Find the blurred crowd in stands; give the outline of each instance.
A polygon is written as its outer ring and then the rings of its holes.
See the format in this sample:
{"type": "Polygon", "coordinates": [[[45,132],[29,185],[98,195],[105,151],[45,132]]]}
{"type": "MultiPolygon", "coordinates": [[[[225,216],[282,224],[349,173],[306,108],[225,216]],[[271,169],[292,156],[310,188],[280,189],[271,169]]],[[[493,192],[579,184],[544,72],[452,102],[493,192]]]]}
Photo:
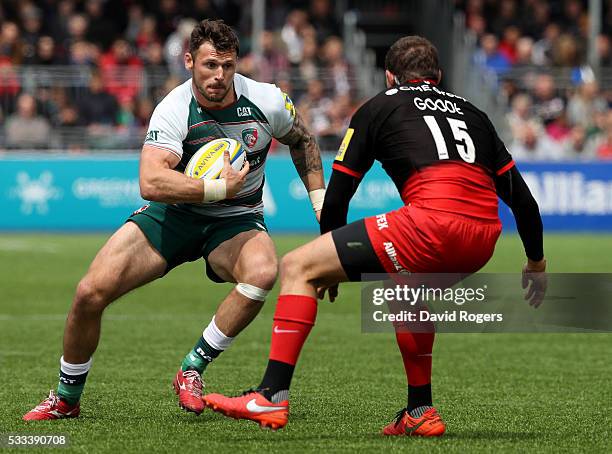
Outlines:
{"type": "Polygon", "coordinates": [[[495,85],[508,104],[507,123],[510,134],[508,146],[514,157],[521,160],[612,159],[612,0],[603,0],[603,13],[601,17],[601,32],[596,39],[596,50],[600,65],[599,69],[588,65],[589,24],[588,1],[574,0],[466,0],[456,2],[465,14],[466,26],[477,36],[479,47],[474,57],[475,63],[492,76],[495,85]]]}
{"type": "Polygon", "coordinates": [[[183,55],[187,48],[190,32],[197,21],[206,18],[222,18],[236,30],[241,40],[240,73],[261,81],[275,83],[291,96],[305,120],[319,138],[323,150],[335,151],[356,105],[354,72],[345,58],[340,24],[330,0],[267,1],[266,30],[259,38],[262,51],[258,57],[251,53],[251,0],[1,0],[0,5],[0,125],[0,148],[64,148],[76,151],[94,148],[140,148],[151,113],[156,104],[172,89],[190,76],[183,66],[183,55]]]}

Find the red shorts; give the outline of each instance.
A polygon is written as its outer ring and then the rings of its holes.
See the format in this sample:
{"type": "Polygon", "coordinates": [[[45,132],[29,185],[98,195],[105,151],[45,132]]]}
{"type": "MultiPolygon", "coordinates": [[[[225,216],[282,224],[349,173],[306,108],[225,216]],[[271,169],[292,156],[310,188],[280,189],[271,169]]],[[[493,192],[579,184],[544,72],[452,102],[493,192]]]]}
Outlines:
{"type": "Polygon", "coordinates": [[[408,205],[394,211],[365,219],[365,224],[369,238],[376,254],[387,273],[409,272],[414,273],[474,273],[484,266],[493,254],[495,245],[502,229],[500,221],[483,220],[455,214],[408,205]]]}

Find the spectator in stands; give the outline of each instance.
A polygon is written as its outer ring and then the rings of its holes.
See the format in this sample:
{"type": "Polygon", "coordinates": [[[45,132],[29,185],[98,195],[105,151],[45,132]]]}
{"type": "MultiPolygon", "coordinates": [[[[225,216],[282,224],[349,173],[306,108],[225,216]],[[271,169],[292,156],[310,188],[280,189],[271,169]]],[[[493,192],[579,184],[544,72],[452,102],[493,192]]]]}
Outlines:
{"type": "Polygon", "coordinates": [[[565,30],[569,33],[575,36],[580,36],[580,23],[584,13],[582,4],[580,0],[565,0],[564,5],[563,25],[565,30]]]}
{"type": "Polygon", "coordinates": [[[491,23],[491,27],[494,33],[498,36],[504,34],[508,27],[513,26],[517,24],[517,5],[515,0],[500,0],[498,11],[491,23]]]}
{"type": "Polygon", "coordinates": [[[0,55],[0,94],[4,99],[5,108],[12,108],[15,100],[15,97],[21,88],[19,82],[19,78],[17,74],[16,67],[9,56],[0,55]]]}
{"type": "Polygon", "coordinates": [[[534,101],[534,113],[542,120],[545,125],[548,125],[563,114],[565,109],[565,101],[557,92],[553,77],[547,74],[539,74],[536,78],[533,89],[534,101]]]}
{"type": "Polygon", "coordinates": [[[82,14],[72,14],[67,22],[68,40],[68,47],[74,42],[81,41],[87,41],[87,31],[89,26],[89,22],[86,16],[82,14]]]}
{"type": "Polygon", "coordinates": [[[552,53],[553,61],[552,63],[557,66],[568,67],[576,67],[579,63],[580,54],[578,42],[577,42],[575,37],[564,32],[556,41],[553,46],[552,53]]]}
{"type": "Polygon", "coordinates": [[[331,36],[339,36],[341,33],[340,25],[333,13],[331,6],[331,2],[328,0],[310,0],[309,16],[308,19],[316,31],[316,38],[319,43],[323,42],[331,36]]]}
{"type": "Polygon", "coordinates": [[[88,42],[80,40],[72,43],[69,50],[68,62],[72,65],[77,65],[96,66],[99,56],[99,48],[96,46],[88,42]]]}
{"type": "Polygon", "coordinates": [[[157,26],[157,30],[161,38],[162,39],[166,39],[170,34],[175,32],[179,26],[181,14],[178,1],[176,0],[160,0],[158,3],[157,26]]]}
{"type": "Polygon", "coordinates": [[[266,16],[266,28],[270,30],[280,30],[283,26],[287,17],[289,10],[288,2],[284,0],[267,0],[266,5],[267,5],[266,16]]]}
{"type": "Polygon", "coordinates": [[[598,83],[594,80],[590,80],[582,83],[574,95],[570,99],[568,105],[568,116],[569,122],[573,125],[579,125],[586,129],[588,134],[594,127],[594,120],[597,113],[601,113],[607,111],[607,102],[600,96],[598,83]]]}
{"type": "Polygon", "coordinates": [[[594,140],[588,136],[584,127],[580,126],[575,126],[571,131],[562,144],[562,155],[564,160],[591,160],[595,158],[596,152],[594,140]]]}
{"type": "Polygon", "coordinates": [[[561,144],[568,139],[570,135],[572,130],[572,126],[569,122],[566,109],[563,109],[559,116],[549,123],[545,125],[546,135],[557,144],[561,144]]]}
{"type": "Polygon", "coordinates": [[[23,92],[18,98],[17,103],[17,111],[8,117],[5,124],[5,139],[7,147],[12,148],[42,148],[50,146],[51,138],[51,128],[48,120],[41,116],[37,115],[36,108],[36,102],[33,96],[23,92]]]}
{"type": "Polygon", "coordinates": [[[89,19],[89,24],[86,35],[88,41],[98,46],[102,49],[107,49],[116,35],[117,31],[116,23],[105,16],[104,11],[104,4],[103,0],[86,0],[85,5],[85,11],[89,19]]]}
{"type": "Polygon", "coordinates": [[[510,68],[510,60],[498,50],[498,40],[496,36],[492,34],[485,34],[481,39],[481,49],[475,53],[475,57],[476,63],[482,67],[499,75],[507,72],[510,68]]]}
{"type": "Polygon", "coordinates": [[[506,57],[510,64],[515,64],[517,59],[517,43],[521,35],[521,32],[519,28],[513,25],[512,25],[505,28],[503,32],[503,37],[500,43],[498,48],[499,52],[506,57]]]}
{"type": "Polygon", "coordinates": [[[557,23],[549,23],[544,30],[543,37],[534,44],[533,55],[533,62],[537,65],[543,66],[551,64],[553,60],[553,48],[562,31],[557,23]]]}
{"type": "Polygon", "coordinates": [[[608,160],[612,160],[612,110],[608,110],[605,121],[605,128],[601,137],[597,144],[596,149],[596,156],[600,159],[608,160]]]}
{"type": "Polygon", "coordinates": [[[134,3],[129,6],[127,14],[127,24],[125,30],[123,34],[126,39],[131,43],[135,43],[138,35],[141,29],[144,16],[143,6],[138,3],[134,3]]]}
{"type": "Polygon", "coordinates": [[[130,44],[124,39],[118,39],[113,42],[110,51],[102,55],[99,60],[99,66],[104,83],[107,92],[115,96],[120,103],[126,102],[135,98],[139,91],[141,86],[143,64],[139,57],[133,54],[130,44]]]}
{"type": "Polygon", "coordinates": [[[152,44],[160,42],[159,37],[157,36],[155,19],[152,15],[148,15],[143,18],[137,35],[134,42],[136,49],[140,53],[145,49],[152,44]]]}
{"type": "Polygon", "coordinates": [[[487,25],[486,20],[482,15],[479,14],[470,16],[466,20],[466,24],[469,29],[476,34],[476,38],[477,37],[479,41],[484,34],[485,34],[487,25]]]}
{"type": "Polygon", "coordinates": [[[118,105],[117,101],[112,95],[105,91],[102,78],[99,73],[94,72],[91,76],[89,86],[89,90],[80,97],[77,103],[81,125],[85,126],[92,125],[102,125],[111,126],[117,124],[118,105]]]}
{"type": "Polygon", "coordinates": [[[561,157],[560,146],[555,144],[546,134],[541,134],[539,129],[534,125],[530,124],[526,124],[519,137],[514,137],[510,144],[509,150],[514,159],[521,161],[538,161],[551,159],[556,156],[559,160],[561,157]]]}
{"type": "Polygon", "coordinates": [[[524,135],[527,130],[533,131],[538,135],[543,132],[543,126],[539,118],[533,115],[531,98],[526,93],[521,93],[516,95],[512,101],[512,106],[511,111],[507,114],[506,119],[510,128],[512,139],[521,142],[526,142],[524,135]]]}
{"type": "Polygon", "coordinates": [[[308,81],[319,77],[321,65],[319,48],[316,39],[313,37],[304,38],[302,49],[302,57],[298,67],[298,74],[301,79],[305,81],[308,81]]]}
{"type": "Polygon", "coordinates": [[[521,13],[521,17],[522,27],[524,34],[534,39],[538,39],[542,36],[542,32],[550,22],[550,6],[548,0],[534,0],[536,1],[525,2],[523,11],[521,13]]]}
{"type": "Polygon", "coordinates": [[[515,65],[520,66],[528,66],[533,64],[533,47],[534,45],[532,37],[523,36],[517,40],[516,47],[516,54],[515,65]]]}
{"type": "Polygon", "coordinates": [[[242,74],[248,68],[247,72],[253,75],[258,81],[271,83],[274,82],[277,74],[288,71],[289,67],[289,63],[284,53],[281,51],[280,46],[276,41],[276,37],[272,31],[264,30],[259,36],[259,44],[261,48],[261,55],[258,57],[251,53],[242,58],[240,62],[240,70],[242,74]]]}
{"type": "Polygon", "coordinates": [[[41,36],[37,43],[36,50],[36,54],[33,63],[36,65],[55,65],[63,63],[61,59],[56,56],[55,49],[55,42],[53,38],[49,36],[41,36]]]}
{"type": "Polygon", "coordinates": [[[352,114],[354,113],[350,94],[336,96],[328,109],[327,114],[329,121],[328,127],[320,132],[319,144],[322,151],[337,152],[345,133],[349,125],[352,114]]]}
{"type": "Polygon", "coordinates": [[[58,56],[64,60],[68,60],[70,44],[68,29],[68,23],[70,18],[74,14],[75,4],[74,0],[60,0],[57,5],[57,11],[49,17],[45,17],[46,27],[50,35],[54,40],[56,44],[58,56]]]}
{"type": "Polygon", "coordinates": [[[7,21],[2,24],[0,31],[0,57],[6,57],[7,61],[15,65],[20,64],[23,58],[22,45],[20,38],[20,32],[16,23],[7,21]]]}
{"type": "Polygon", "coordinates": [[[301,10],[292,10],[289,14],[281,31],[281,37],[284,42],[287,49],[287,55],[290,62],[295,65],[299,65],[303,52],[303,43],[305,30],[312,27],[308,22],[308,17],[305,11],[301,10]]]}
{"type": "Polygon", "coordinates": [[[300,112],[308,110],[310,118],[310,129],[315,135],[320,136],[323,131],[327,131],[330,126],[330,121],[328,116],[328,112],[333,103],[331,99],[325,95],[323,82],[319,79],[313,79],[307,82],[307,92],[300,100],[298,108],[300,112]]]}
{"type": "Polygon", "coordinates": [[[331,92],[336,96],[349,94],[351,89],[350,80],[350,76],[351,69],[349,64],[344,55],[344,46],[342,40],[336,36],[330,36],[323,45],[322,52],[324,65],[324,71],[329,79],[331,92]]]}
{"type": "Polygon", "coordinates": [[[36,50],[38,41],[41,35],[42,20],[41,19],[41,11],[31,4],[26,4],[21,10],[21,16],[23,31],[21,38],[22,42],[23,64],[33,64],[36,58],[36,50]]]}
{"type": "Polygon", "coordinates": [[[173,33],[169,35],[164,45],[164,56],[167,63],[168,63],[170,74],[180,79],[184,80],[190,77],[190,73],[185,69],[184,62],[184,55],[188,48],[190,34],[196,24],[196,21],[192,19],[182,19],[173,33]]]}
{"type": "MultiPolygon", "coordinates": [[[[612,54],[610,36],[604,34],[600,34],[597,39],[597,50],[601,66],[608,67],[612,66],[612,54]]],[[[612,12],[612,7],[610,9],[612,12]]]]}

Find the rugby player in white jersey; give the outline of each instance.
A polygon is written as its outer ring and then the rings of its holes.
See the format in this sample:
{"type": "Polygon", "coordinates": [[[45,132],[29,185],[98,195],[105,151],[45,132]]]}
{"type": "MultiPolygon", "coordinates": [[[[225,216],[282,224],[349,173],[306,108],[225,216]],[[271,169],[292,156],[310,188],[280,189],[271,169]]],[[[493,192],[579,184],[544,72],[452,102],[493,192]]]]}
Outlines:
{"type": "Polygon", "coordinates": [[[48,398],[24,416],[24,420],[43,420],[76,417],[80,411],[80,399],[99,339],[102,313],[109,304],[129,291],[163,276],[173,268],[185,262],[205,258],[208,277],[217,282],[233,282],[237,284],[222,302],[192,349],[186,355],[173,382],[181,408],[199,414],[203,409],[201,375],[208,364],[230,345],[233,340],[257,315],[277,277],[277,258],[273,243],[267,232],[263,216],[264,163],[273,137],[288,146],[296,168],[308,192],[318,220],[324,196],[324,182],[319,148],[310,132],[305,128],[290,99],[275,86],[254,81],[236,73],[239,44],[237,36],[223,21],[204,20],[193,29],[184,64],[193,77],[170,92],[154,110],[142,151],[140,165],[140,187],[143,198],[152,202],[133,214],[102,248],[79,284],[66,322],[57,393],[51,391],[48,398]],[[204,144],[220,137],[234,138],[246,148],[248,162],[241,171],[234,171],[229,164],[229,154],[225,155],[225,166],[220,181],[206,181],[189,178],[182,173],[192,154],[204,144]]]}

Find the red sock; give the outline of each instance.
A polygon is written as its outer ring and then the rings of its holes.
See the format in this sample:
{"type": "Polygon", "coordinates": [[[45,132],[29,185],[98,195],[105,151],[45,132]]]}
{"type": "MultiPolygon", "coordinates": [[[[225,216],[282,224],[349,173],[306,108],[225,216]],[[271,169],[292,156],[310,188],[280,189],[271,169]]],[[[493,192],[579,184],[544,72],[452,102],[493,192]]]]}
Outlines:
{"type": "Polygon", "coordinates": [[[317,311],[317,302],[315,298],[301,295],[279,295],[274,316],[273,329],[269,359],[286,363],[295,366],[303,345],[315,322],[317,311]]]}
{"type": "Polygon", "coordinates": [[[414,333],[403,330],[396,330],[396,338],[402,357],[407,378],[408,384],[412,386],[421,386],[431,383],[432,357],[432,351],[435,334],[434,332],[424,332],[414,333]]]}

